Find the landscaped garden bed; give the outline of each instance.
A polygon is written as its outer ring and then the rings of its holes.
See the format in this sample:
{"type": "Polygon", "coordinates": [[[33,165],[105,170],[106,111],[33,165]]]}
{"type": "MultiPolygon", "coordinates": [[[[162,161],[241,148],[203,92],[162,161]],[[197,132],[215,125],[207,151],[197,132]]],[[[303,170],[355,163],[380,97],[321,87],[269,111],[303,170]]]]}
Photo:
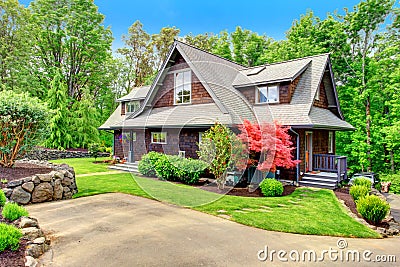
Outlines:
{"type": "Polygon", "coordinates": [[[2,186],[4,188],[8,181],[9,182],[22,178],[23,178],[37,174],[45,174],[50,173],[53,169],[50,168],[45,166],[26,162],[18,162],[11,168],[5,168],[0,165],[0,178],[2,186]]]}

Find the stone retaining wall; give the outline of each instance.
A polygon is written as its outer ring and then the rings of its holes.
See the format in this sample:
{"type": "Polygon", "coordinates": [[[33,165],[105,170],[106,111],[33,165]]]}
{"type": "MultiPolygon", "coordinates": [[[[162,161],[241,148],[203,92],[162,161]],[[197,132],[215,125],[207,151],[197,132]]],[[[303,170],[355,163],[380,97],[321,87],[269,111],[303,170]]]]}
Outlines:
{"type": "MultiPolygon", "coordinates": [[[[65,151],[49,149],[35,149],[24,156],[25,159],[34,160],[41,160],[39,161],[47,160],[45,161],[52,160],[70,158],[87,158],[91,157],[89,153],[85,151],[65,151]]],[[[99,153],[98,157],[108,157],[111,155],[108,153],[100,152],[102,153],[99,153]]]]}
{"type": "Polygon", "coordinates": [[[39,174],[8,182],[5,188],[3,188],[7,198],[11,201],[21,204],[37,203],[49,201],[65,199],[71,199],[73,194],[78,192],[75,179],[75,174],[74,169],[66,164],[54,164],[49,162],[33,160],[21,160],[20,162],[35,164],[53,169],[54,170],[47,174],[39,174]]]}

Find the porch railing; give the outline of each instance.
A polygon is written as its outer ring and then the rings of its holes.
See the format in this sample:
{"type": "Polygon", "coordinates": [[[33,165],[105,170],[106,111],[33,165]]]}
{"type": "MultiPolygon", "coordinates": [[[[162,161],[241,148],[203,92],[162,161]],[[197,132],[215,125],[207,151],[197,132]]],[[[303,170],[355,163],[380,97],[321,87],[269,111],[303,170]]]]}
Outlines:
{"type": "Polygon", "coordinates": [[[322,154],[314,154],[313,157],[313,170],[319,171],[323,171],[328,172],[337,173],[337,177],[339,183],[343,180],[347,179],[347,157],[343,156],[334,155],[322,154]]]}

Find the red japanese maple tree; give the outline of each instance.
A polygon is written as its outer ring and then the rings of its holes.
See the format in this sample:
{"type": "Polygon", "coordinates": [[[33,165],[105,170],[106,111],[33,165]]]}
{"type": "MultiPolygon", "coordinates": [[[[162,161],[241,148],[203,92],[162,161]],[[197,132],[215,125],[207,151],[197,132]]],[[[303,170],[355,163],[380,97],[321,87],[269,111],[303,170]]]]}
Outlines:
{"type": "Polygon", "coordinates": [[[275,172],[277,167],[291,168],[296,166],[300,161],[293,158],[292,150],[295,148],[288,132],[289,131],[289,127],[282,126],[279,122],[275,121],[272,123],[261,123],[263,124],[252,123],[248,120],[244,120],[243,124],[239,126],[241,132],[238,136],[242,141],[243,143],[247,144],[249,154],[251,159],[249,164],[257,164],[257,169],[264,172],[265,171],[275,172]]]}

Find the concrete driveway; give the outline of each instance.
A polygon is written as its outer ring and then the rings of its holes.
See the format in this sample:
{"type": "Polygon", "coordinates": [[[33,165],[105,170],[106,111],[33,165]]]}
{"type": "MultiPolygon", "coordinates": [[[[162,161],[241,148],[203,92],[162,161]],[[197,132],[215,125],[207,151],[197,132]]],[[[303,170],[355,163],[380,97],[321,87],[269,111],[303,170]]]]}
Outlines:
{"type": "MultiPolygon", "coordinates": [[[[333,263],[325,253],[325,261],[311,264],[321,266],[342,265],[367,266],[399,266],[400,256],[400,238],[393,238],[377,240],[357,239],[346,238],[348,247],[342,250],[337,247],[338,237],[307,236],[267,231],[253,228],[199,212],[170,205],[147,199],[116,193],[56,202],[31,205],[27,207],[31,215],[37,217],[42,228],[52,236],[52,249],[42,257],[41,262],[44,266],[184,266],[261,266],[294,265],[288,254],[282,255],[288,262],[278,261],[276,253],[273,260],[259,261],[257,254],[265,258],[265,253],[258,253],[268,245],[268,250],[284,250],[288,253],[292,250],[298,250],[301,256],[304,250],[315,250],[319,258],[323,250],[333,249],[338,251],[357,250],[371,250],[374,254],[369,258],[374,259],[376,254],[397,256],[397,264],[369,262],[344,263],[339,260],[333,263]]],[[[310,266],[311,262],[305,261],[295,265],[310,266]]],[[[291,254],[294,259],[297,254],[291,254]]]]}

